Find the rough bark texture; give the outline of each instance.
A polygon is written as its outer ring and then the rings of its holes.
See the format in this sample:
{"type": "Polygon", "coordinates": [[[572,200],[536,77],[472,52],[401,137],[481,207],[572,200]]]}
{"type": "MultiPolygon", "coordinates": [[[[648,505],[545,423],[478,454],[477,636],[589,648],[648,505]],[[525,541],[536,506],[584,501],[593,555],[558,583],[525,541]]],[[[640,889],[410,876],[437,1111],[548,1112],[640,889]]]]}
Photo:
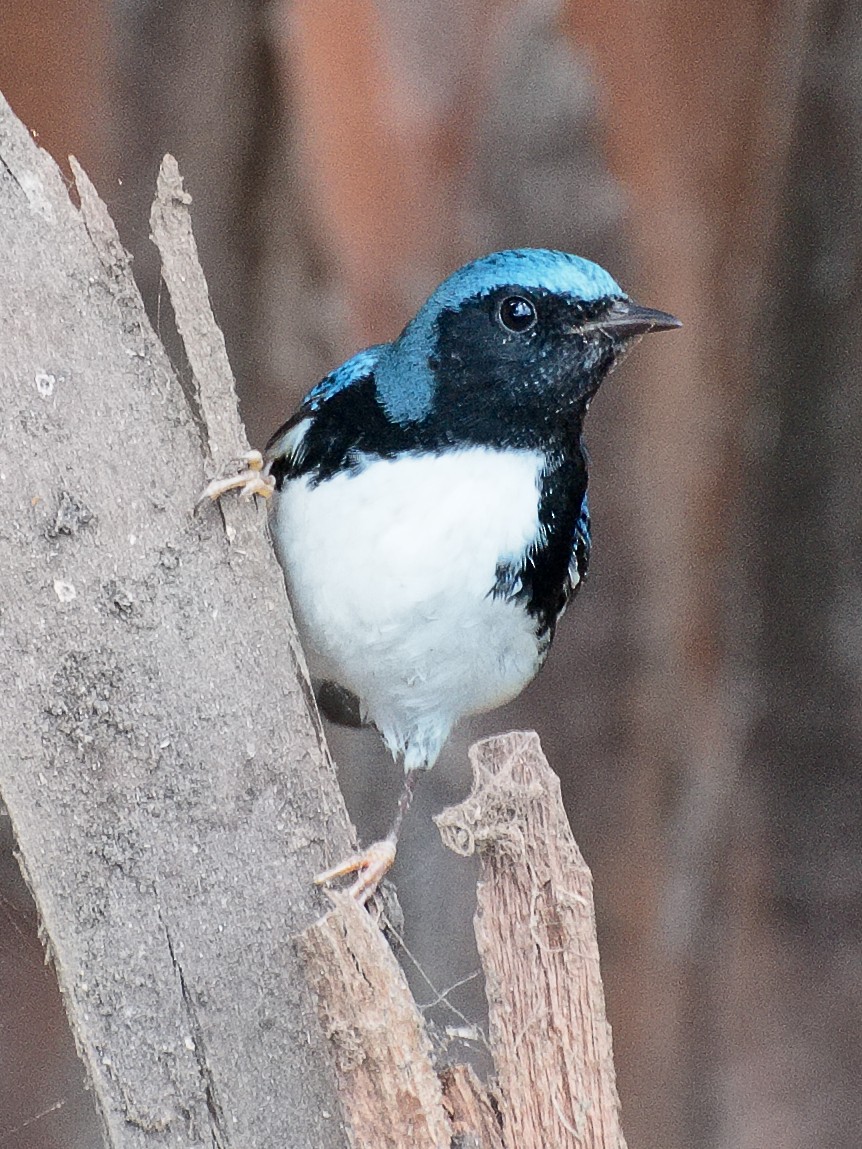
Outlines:
{"type": "Polygon", "coordinates": [[[208,291],[192,231],[190,214],[191,196],[185,191],[176,161],[172,155],[165,155],[160,169],[156,195],[150,215],[152,238],[160,253],[163,278],[168,288],[178,330],[188,357],[211,460],[216,461],[248,450],[248,443],[236,413],[236,394],[223,336],[215,321],[208,299],[208,291]]]}
{"type": "Polygon", "coordinates": [[[498,1080],[489,1094],[468,1067],[458,1065],[435,1072],[430,1044],[400,968],[372,920],[344,895],[335,896],[335,909],[303,933],[301,947],[323,1021],[334,1047],[340,1089],[356,1149],[415,1149],[451,1146],[472,1149],[625,1149],[601,979],[590,873],[573,838],[561,803],[559,782],[548,765],[536,734],[518,732],[478,742],[470,751],[475,780],[469,798],[436,818],[445,843],[459,854],[481,853],[483,868],[476,928],[490,1006],[490,1045],[498,1080]]]}
{"type": "Polygon", "coordinates": [[[340,1090],[351,1134],[351,1145],[359,1149],[437,1149],[450,1144],[451,1130],[444,1108],[441,1085],[431,1063],[431,1045],[401,969],[369,913],[346,894],[333,894],[336,908],[304,932],[300,946],[312,986],[318,997],[322,1019],[334,1052],[340,1090]]]}
{"type": "Polygon", "coordinates": [[[625,1149],[599,965],[591,875],[571,833],[560,796],[559,781],[542,754],[537,734],[517,732],[477,743],[469,752],[474,772],[473,788],[466,801],[436,818],[445,842],[455,851],[470,854],[479,849],[483,864],[476,921],[477,942],[486,980],[490,1019],[490,1038],[498,1080],[498,1095],[507,1149],[567,1149],[625,1149]]]}
{"type": "MultiPolygon", "coordinates": [[[[319,732],[309,715],[283,583],[262,529],[263,510],[246,507],[227,538],[218,509],[191,515],[195,498],[207,476],[200,438],[179,384],[146,318],[117,235],[86,179],[80,177],[81,212],[73,207],[56,166],[0,101],[0,380],[4,417],[0,446],[0,534],[4,543],[0,602],[5,654],[0,671],[0,790],[12,816],[24,868],[35,895],[80,1051],[112,1146],[342,1146],[344,1142],[329,1065],[289,937],[312,919],[315,902],[309,876],[350,845],[348,825],[319,732]]],[[[198,365],[219,350],[202,346],[198,365]]]]}
{"type": "Polygon", "coordinates": [[[441,1069],[440,1078],[444,1093],[444,1105],[451,1121],[453,1142],[457,1149],[506,1149],[498,1109],[470,1066],[459,1064],[441,1069]]]}

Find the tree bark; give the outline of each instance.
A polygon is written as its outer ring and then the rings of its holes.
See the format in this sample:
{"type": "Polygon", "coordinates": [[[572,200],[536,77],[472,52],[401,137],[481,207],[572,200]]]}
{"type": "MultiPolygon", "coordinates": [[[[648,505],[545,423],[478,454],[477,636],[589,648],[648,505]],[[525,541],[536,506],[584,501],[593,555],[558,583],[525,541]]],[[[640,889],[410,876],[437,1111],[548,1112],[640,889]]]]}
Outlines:
{"type": "MultiPolygon", "coordinates": [[[[331,1069],[289,937],[311,921],[319,904],[309,877],[351,845],[349,828],[324,743],[306,700],[303,669],[281,576],[262,529],[263,509],[191,511],[211,466],[188,403],[146,315],[112,224],[84,174],[78,171],[79,210],[74,207],[58,170],[0,99],[0,375],[4,413],[0,450],[0,534],[3,544],[0,603],[5,655],[0,673],[0,790],[11,814],[24,869],[38,906],[74,1032],[111,1147],[230,1145],[335,1149],[345,1144],[331,1069]]],[[[197,384],[224,350],[207,343],[209,305],[203,297],[203,329],[187,336],[197,384]]],[[[244,437],[233,413],[217,443],[244,437]]]]}
{"type": "Polygon", "coordinates": [[[545,1145],[624,1149],[599,969],[590,875],[568,829],[558,787],[534,736],[510,735],[473,748],[474,790],[467,802],[438,819],[445,842],[462,854],[481,850],[484,864],[477,929],[491,1003],[491,1042],[499,1083],[487,1093],[464,1065],[437,1072],[431,1042],[397,963],[371,917],[345,895],[333,895],[336,908],[316,923],[310,875],[352,844],[281,580],[257,512],[235,503],[192,509],[214,459],[246,449],[223,339],[211,313],[176,162],[165,157],[151,220],[191,373],[182,388],[147,320],[115,228],[84,171],[72,160],[80,208],[73,207],[56,166],[2,103],[0,110],[0,232],[8,258],[0,270],[2,383],[8,423],[0,447],[0,523],[9,548],[0,602],[8,653],[2,670],[0,783],[110,1149],[162,1146],[436,1147],[527,1148],[545,1145]],[[303,976],[309,975],[329,1041],[326,1049],[303,976]],[[302,969],[290,938],[302,928],[302,969]]]}
{"type": "Polygon", "coordinates": [[[498,1083],[498,1101],[507,1149],[627,1149],[621,1127],[609,1026],[607,1022],[600,970],[591,874],[572,834],[561,799],[559,780],[550,768],[534,732],[517,732],[476,743],[470,750],[474,787],[466,800],[436,818],[444,843],[461,854],[479,852],[482,862],[476,921],[477,942],[486,982],[489,1007],[489,1036],[498,1083]]]}
{"type": "Polygon", "coordinates": [[[334,1053],[340,1088],[355,1149],[435,1149],[451,1145],[482,1149],[625,1149],[600,972],[591,876],[571,832],[560,798],[560,787],[533,732],[516,732],[479,742],[470,750],[474,787],[466,800],[436,818],[445,845],[464,856],[478,851],[482,865],[476,931],[490,1005],[489,1045],[495,1068],[495,1081],[486,1092],[466,1066],[458,1065],[437,1072],[427,1034],[399,967],[372,921],[345,895],[334,896],[335,909],[304,932],[300,946],[334,1053]]]}

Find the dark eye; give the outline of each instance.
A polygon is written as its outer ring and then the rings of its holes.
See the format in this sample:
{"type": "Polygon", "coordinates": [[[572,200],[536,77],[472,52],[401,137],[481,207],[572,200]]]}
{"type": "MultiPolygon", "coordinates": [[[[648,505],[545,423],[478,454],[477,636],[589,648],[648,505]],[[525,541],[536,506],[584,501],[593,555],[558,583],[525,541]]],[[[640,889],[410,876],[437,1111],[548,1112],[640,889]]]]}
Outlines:
{"type": "Polygon", "coordinates": [[[524,333],[532,329],[538,320],[535,305],[529,300],[521,296],[512,296],[504,299],[499,305],[498,314],[501,325],[508,331],[519,334],[524,333]]]}

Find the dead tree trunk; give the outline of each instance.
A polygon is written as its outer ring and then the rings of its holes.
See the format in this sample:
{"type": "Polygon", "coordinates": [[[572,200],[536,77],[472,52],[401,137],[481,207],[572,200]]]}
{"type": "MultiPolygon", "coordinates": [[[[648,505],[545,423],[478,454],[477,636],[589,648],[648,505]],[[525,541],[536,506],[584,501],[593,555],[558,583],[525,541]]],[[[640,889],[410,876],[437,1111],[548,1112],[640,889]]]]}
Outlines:
{"type": "Polygon", "coordinates": [[[600,978],[590,875],[567,826],[557,783],[533,735],[511,735],[473,748],[474,793],[438,821],[449,846],[484,857],[476,933],[488,985],[496,1084],[486,1091],[464,1065],[438,1071],[421,1016],[373,918],[343,895],[317,924],[310,875],[350,847],[350,831],[314,710],[282,583],[258,512],[231,504],[191,510],[214,460],[246,449],[223,342],[210,310],[189,224],[188,200],[171,157],[163,163],[151,223],[192,374],[184,393],[146,316],[112,223],[85,174],[73,163],[81,209],[72,206],[59,172],[2,102],[0,112],[0,355],[5,432],[0,439],[0,528],[5,542],[0,612],[7,647],[2,667],[0,784],[111,1149],[175,1146],[433,1149],[624,1149],[600,978]],[[321,1033],[305,978],[312,984],[329,1044],[321,1033]],[[301,931],[302,967],[290,939],[301,931]]]}
{"type": "MultiPolygon", "coordinates": [[[[211,465],[201,439],[236,449],[243,439],[233,406],[221,410],[233,423],[199,427],[146,316],[110,219],[85,177],[78,174],[79,211],[72,204],[59,172],[2,102],[0,116],[0,376],[4,417],[0,443],[0,612],[4,642],[0,684],[0,790],[12,817],[22,862],[37,903],[74,1031],[112,1147],[175,1146],[336,1147],[345,1144],[328,1060],[290,940],[320,907],[309,876],[350,845],[348,825],[329,760],[303,694],[300,656],[278,568],[265,537],[262,510],[192,512],[211,465]]],[[[222,350],[205,313],[187,337],[197,382],[220,375],[222,350]]]]}

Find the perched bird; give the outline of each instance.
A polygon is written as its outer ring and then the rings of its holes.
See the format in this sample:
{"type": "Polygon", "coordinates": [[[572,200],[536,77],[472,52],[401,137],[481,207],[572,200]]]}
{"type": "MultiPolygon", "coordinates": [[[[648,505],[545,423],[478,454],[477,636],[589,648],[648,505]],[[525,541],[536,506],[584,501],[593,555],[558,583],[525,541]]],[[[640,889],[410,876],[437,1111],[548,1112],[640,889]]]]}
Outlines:
{"type": "Polygon", "coordinates": [[[357,872],[352,894],[366,900],[394,859],[397,835],[419,771],[432,767],[454,725],[462,718],[490,710],[514,698],[534,677],[547,657],[557,622],[586,576],[591,546],[583,420],[594,394],[628,347],[645,333],[680,326],[673,316],[633,303],[609,274],[595,263],[560,251],[523,249],[494,253],[460,268],[436,290],[395,341],[364,349],[320,382],[242,475],[214,482],[205,493],[215,498],[236,485],[251,493],[273,494],[272,533],[322,709],[343,720],[374,724],[392,754],[402,758],[406,777],[395,823],[388,837],[318,879],[357,872]]]}

